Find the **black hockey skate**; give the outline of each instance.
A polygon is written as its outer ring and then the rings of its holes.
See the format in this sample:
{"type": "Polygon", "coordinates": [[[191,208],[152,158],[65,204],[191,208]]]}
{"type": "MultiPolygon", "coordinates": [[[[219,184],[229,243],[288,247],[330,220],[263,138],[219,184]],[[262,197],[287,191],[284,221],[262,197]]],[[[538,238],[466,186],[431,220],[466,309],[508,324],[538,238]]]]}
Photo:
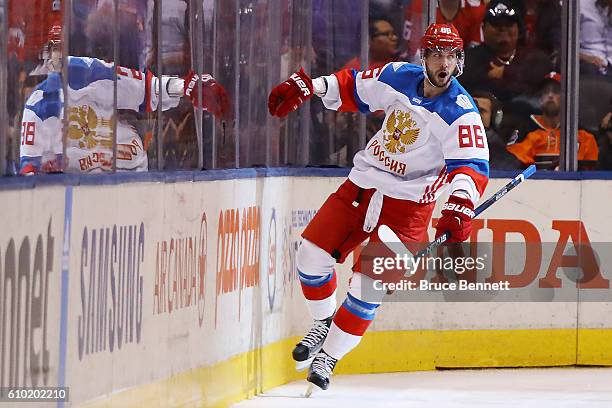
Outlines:
{"type": "Polygon", "coordinates": [[[329,330],[333,317],[333,316],[323,320],[315,320],[313,325],[304,338],[297,344],[292,353],[293,358],[296,362],[296,370],[301,371],[310,366],[315,356],[321,349],[329,330]]]}
{"type": "Polygon", "coordinates": [[[307,381],[315,385],[324,391],[329,387],[330,377],[338,360],[330,356],[322,349],[315,357],[310,367],[307,381]]]}

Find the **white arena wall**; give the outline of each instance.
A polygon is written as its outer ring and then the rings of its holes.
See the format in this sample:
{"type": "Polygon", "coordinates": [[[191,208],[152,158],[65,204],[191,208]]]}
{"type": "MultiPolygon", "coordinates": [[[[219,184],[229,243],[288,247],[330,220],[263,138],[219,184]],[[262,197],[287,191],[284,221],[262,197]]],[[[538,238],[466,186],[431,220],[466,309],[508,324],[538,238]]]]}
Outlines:
{"type": "MultiPolygon", "coordinates": [[[[293,264],[301,232],[328,195],[344,180],[336,170],[309,174],[252,170],[211,172],[201,179],[149,175],[118,183],[106,175],[102,179],[64,177],[56,183],[29,181],[6,186],[0,192],[0,342],[0,385],[5,386],[69,386],[72,406],[165,406],[187,405],[224,406],[304,375],[295,372],[289,351],[310,324],[293,264]]],[[[391,302],[383,305],[360,346],[338,365],[337,373],[362,373],[434,369],[438,367],[492,367],[590,365],[612,365],[612,298],[609,303],[579,301],[584,290],[543,257],[537,278],[576,290],[573,302],[391,302]]],[[[612,183],[607,180],[535,180],[530,179],[484,213],[476,227],[477,240],[508,242],[522,239],[515,231],[520,231],[532,242],[579,242],[583,244],[611,242],[612,215],[607,204],[612,201],[612,183]]],[[[612,269],[601,259],[598,273],[590,282],[608,287],[612,269]]],[[[346,288],[352,262],[351,258],[338,269],[341,292],[346,288]]],[[[509,181],[501,177],[490,181],[485,197],[509,181]]]]}

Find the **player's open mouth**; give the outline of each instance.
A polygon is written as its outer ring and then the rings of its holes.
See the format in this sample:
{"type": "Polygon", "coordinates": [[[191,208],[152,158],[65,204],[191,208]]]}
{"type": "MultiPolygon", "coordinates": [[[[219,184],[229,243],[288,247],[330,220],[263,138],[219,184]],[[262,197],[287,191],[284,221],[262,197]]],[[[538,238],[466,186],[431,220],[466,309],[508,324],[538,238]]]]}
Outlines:
{"type": "Polygon", "coordinates": [[[439,73],[438,72],[438,77],[441,79],[446,79],[446,78],[448,75],[448,73],[444,71],[443,71],[439,73]]]}

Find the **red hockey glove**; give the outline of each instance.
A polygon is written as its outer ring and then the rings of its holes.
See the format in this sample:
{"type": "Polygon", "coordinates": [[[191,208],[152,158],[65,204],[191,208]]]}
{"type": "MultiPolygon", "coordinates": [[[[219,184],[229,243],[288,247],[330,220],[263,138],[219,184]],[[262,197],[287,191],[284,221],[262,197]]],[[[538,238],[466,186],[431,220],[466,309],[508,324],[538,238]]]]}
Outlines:
{"type": "Polygon", "coordinates": [[[25,165],[20,169],[20,175],[26,175],[24,176],[34,175],[38,173],[38,170],[33,164],[29,163],[25,165]]]}
{"type": "Polygon", "coordinates": [[[436,238],[448,231],[452,235],[446,242],[462,242],[468,239],[470,235],[472,227],[472,219],[474,215],[474,206],[471,200],[469,199],[451,195],[443,207],[442,216],[438,221],[436,227],[436,238]]]}
{"type": "Polygon", "coordinates": [[[281,118],[286,116],[291,112],[295,110],[303,103],[312,97],[314,93],[313,88],[312,80],[304,71],[302,67],[299,71],[291,75],[289,79],[272,89],[268,101],[268,106],[270,114],[281,118]]]}
{"type": "Polygon", "coordinates": [[[184,81],[184,95],[190,99],[193,105],[197,107],[202,106],[203,109],[211,113],[215,116],[221,116],[229,111],[229,97],[224,87],[219,83],[209,74],[202,74],[198,80],[198,74],[191,70],[183,77],[184,81]],[[201,83],[202,89],[202,99],[201,106],[197,90],[197,83],[201,83]]]}

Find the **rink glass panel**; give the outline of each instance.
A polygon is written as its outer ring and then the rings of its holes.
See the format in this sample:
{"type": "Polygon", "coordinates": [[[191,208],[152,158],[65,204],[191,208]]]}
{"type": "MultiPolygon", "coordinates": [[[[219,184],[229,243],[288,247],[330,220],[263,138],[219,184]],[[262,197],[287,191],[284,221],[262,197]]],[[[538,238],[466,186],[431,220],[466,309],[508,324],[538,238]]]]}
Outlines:
{"type": "MultiPolygon", "coordinates": [[[[72,126],[68,112],[68,125],[60,138],[61,150],[85,149],[70,160],[71,154],[64,156],[64,164],[70,172],[111,172],[116,167],[125,168],[115,153],[127,153],[114,142],[126,129],[138,138],[149,164],[138,169],[158,170],[273,166],[351,166],[353,156],[380,127],[382,116],[339,113],[325,109],[319,98],[314,98],[284,119],[273,118],[267,112],[267,98],[271,89],[301,67],[313,77],[338,71],[351,62],[359,69],[369,68],[371,42],[366,20],[383,17],[389,20],[398,36],[398,60],[418,63],[418,39],[429,21],[428,11],[434,3],[424,0],[403,1],[283,0],[205,0],[188,2],[176,0],[120,0],[96,4],[77,0],[61,2],[3,0],[5,14],[2,29],[0,78],[2,82],[0,105],[2,128],[1,171],[6,174],[18,174],[21,143],[31,141],[31,128],[22,126],[23,106],[31,91],[45,79],[41,56],[51,25],[62,24],[68,28],[64,40],[64,63],[68,55],[93,57],[143,72],[148,69],[157,75],[183,75],[190,69],[213,74],[229,95],[230,109],[223,117],[216,118],[204,109],[194,109],[188,100],[182,100],[178,108],[149,113],[115,109],[115,78],[109,98],[114,109],[96,120],[95,138],[89,122],[94,116],[81,116],[84,105],[73,107],[67,97],[68,111],[76,109],[72,126]]],[[[589,70],[589,61],[580,59],[579,97],[566,98],[579,106],[578,127],[594,135],[601,150],[596,169],[608,170],[612,168],[609,152],[611,133],[599,128],[610,109],[612,88],[609,74],[589,70]]],[[[555,71],[562,71],[561,50],[568,47],[561,30],[566,23],[554,2],[526,2],[525,23],[518,48],[542,53],[555,71]]],[[[529,115],[540,113],[539,85],[535,82],[503,105],[504,118],[498,131],[505,141],[524,139],[533,125],[529,115]]],[[[592,40],[590,31],[571,26],[570,30],[580,31],[581,44],[592,40]]],[[[55,155],[50,146],[41,156],[43,162],[53,162],[55,155]]],[[[56,130],[52,136],[42,135],[51,147],[58,137],[56,130]]],[[[42,166],[43,171],[57,171],[55,166],[42,166]]],[[[583,21],[580,11],[572,19],[583,21]]],[[[492,156],[491,161],[494,170],[496,157],[492,156]]]]}
{"type": "Polygon", "coordinates": [[[272,8],[276,7],[274,1],[263,1],[239,0],[239,55],[238,59],[239,69],[238,99],[239,155],[239,167],[261,167],[270,165],[269,151],[270,145],[268,138],[269,115],[267,109],[267,95],[271,86],[275,85],[268,79],[268,68],[272,60],[271,56],[276,53],[273,47],[278,46],[278,37],[273,38],[271,34],[276,28],[276,24],[271,24],[271,18],[272,8]]]}
{"type": "MultiPolygon", "coordinates": [[[[280,81],[284,81],[294,72],[303,67],[306,72],[310,71],[312,55],[310,36],[311,25],[310,18],[311,14],[310,3],[302,0],[293,0],[283,4],[282,13],[280,21],[281,29],[280,81]]],[[[309,114],[309,104],[305,103],[302,108],[289,114],[286,119],[280,120],[280,165],[285,166],[303,166],[308,163],[309,129],[310,123],[309,114]]]]}
{"type": "MultiPolygon", "coordinates": [[[[117,23],[118,39],[116,46],[117,65],[121,67],[119,73],[123,75],[135,71],[145,73],[155,67],[154,59],[157,42],[155,19],[155,12],[153,3],[146,0],[126,0],[118,2],[118,19],[117,23]]],[[[158,159],[158,135],[156,131],[156,112],[147,112],[145,108],[138,112],[121,109],[117,109],[118,122],[122,127],[128,126],[133,129],[131,137],[118,140],[117,154],[118,170],[122,171],[121,161],[135,154],[140,155],[148,164],[144,164],[130,170],[143,171],[158,169],[161,164],[158,159]],[[142,148],[144,153],[139,153],[142,148]]],[[[118,132],[118,139],[121,134],[122,128],[118,132]]]]}
{"type": "MultiPolygon", "coordinates": [[[[323,75],[328,75],[347,67],[348,62],[357,59],[357,71],[361,68],[359,61],[363,53],[363,49],[367,49],[367,39],[363,37],[363,18],[363,1],[338,1],[332,2],[320,1],[313,4],[312,25],[312,44],[314,55],[311,73],[313,78],[323,75]]],[[[320,98],[313,98],[310,105],[310,164],[317,165],[327,165],[350,166],[354,153],[359,150],[360,134],[363,130],[360,126],[360,113],[341,113],[329,110],[325,108],[320,98]]]]}
{"type": "MultiPolygon", "coordinates": [[[[159,75],[183,76],[193,67],[197,60],[194,47],[192,50],[192,27],[193,21],[191,13],[194,3],[177,0],[164,0],[155,3],[156,12],[161,12],[160,16],[156,15],[157,57],[154,61],[155,65],[162,68],[154,71],[159,75]]],[[[186,170],[198,168],[198,130],[196,126],[196,112],[187,98],[182,98],[178,106],[161,112],[157,111],[159,140],[163,157],[161,159],[161,170],[186,170]]]]}
{"type": "MultiPolygon", "coordinates": [[[[63,143],[63,167],[65,172],[74,173],[108,173],[124,167],[124,163],[116,163],[117,131],[128,138],[131,134],[131,126],[120,120],[117,114],[117,71],[115,62],[118,57],[119,30],[120,20],[116,5],[110,2],[98,7],[74,0],[67,3],[68,15],[63,16],[64,33],[62,47],[62,59],[61,74],[64,97],[64,110],[65,126],[61,127],[63,143]]],[[[54,142],[56,129],[46,125],[45,137],[49,139],[50,151],[43,151],[43,162],[47,160],[47,156],[53,157],[54,142]]],[[[52,82],[54,74],[50,72],[45,79],[52,82]]]]}
{"type": "MultiPolygon", "coordinates": [[[[582,0],[580,4],[579,17],[577,26],[579,42],[577,52],[579,71],[578,96],[575,100],[577,104],[579,128],[592,134],[597,139],[599,150],[599,158],[595,169],[608,171],[612,170],[612,71],[609,45],[605,47],[605,42],[612,34],[612,22],[609,11],[600,7],[592,0],[582,0]],[[608,61],[601,58],[601,49],[607,49],[608,61]]],[[[612,305],[609,295],[606,301],[589,302],[589,295],[597,288],[610,289],[609,264],[602,253],[595,253],[598,266],[606,280],[594,280],[585,275],[582,270],[577,269],[578,302],[577,306],[578,310],[577,363],[586,365],[601,361],[601,359],[609,360],[611,354],[600,344],[608,344],[601,337],[601,328],[608,327],[612,305]],[[608,315],[605,323],[596,320],[597,315],[608,315]]],[[[583,184],[580,197],[581,216],[585,225],[594,224],[600,225],[609,215],[603,206],[608,205],[588,198],[600,195],[603,188],[603,183],[591,183],[583,184]]],[[[589,238],[582,237],[583,247],[589,248],[589,240],[593,243],[600,239],[602,244],[590,244],[594,247],[599,246],[607,250],[603,254],[609,253],[610,242],[608,231],[603,231],[594,237],[592,232],[589,238]]],[[[576,254],[578,263],[588,262],[589,252],[583,251],[576,254]]],[[[579,169],[584,164],[581,160],[579,146],[577,164],[579,169]]]]}
{"type": "Polygon", "coordinates": [[[7,164],[9,158],[7,153],[8,149],[8,140],[7,133],[8,129],[7,96],[7,59],[5,58],[6,54],[7,40],[7,34],[8,30],[6,18],[7,17],[5,0],[0,0],[0,176],[8,173],[7,164]]]}
{"type": "MultiPolygon", "coordinates": [[[[495,125],[492,114],[491,126],[486,128],[491,155],[490,164],[492,170],[515,170],[528,165],[515,160],[510,160],[513,156],[501,153],[505,150],[505,145],[524,141],[530,132],[541,129],[531,115],[542,115],[542,88],[545,76],[553,71],[561,73],[563,64],[561,52],[562,42],[562,8],[557,1],[515,3],[515,11],[522,20],[510,29],[502,23],[484,23],[481,32],[483,43],[472,48],[467,44],[464,74],[457,80],[472,94],[485,90],[496,96],[503,115],[500,123],[495,125]],[[482,53],[482,47],[487,47],[494,57],[482,53]],[[515,47],[499,45],[504,41],[509,44],[516,44],[515,47]]],[[[559,155],[552,155],[556,157],[536,157],[536,164],[539,170],[547,170],[564,169],[559,163],[559,155]]],[[[550,141],[559,147],[559,140],[565,137],[562,131],[559,139],[549,134],[550,141]]]]}
{"type": "MultiPolygon", "coordinates": [[[[387,2],[376,0],[355,2],[356,1],[321,1],[313,2],[312,13],[312,48],[314,55],[311,61],[311,73],[313,78],[322,75],[327,75],[342,69],[364,70],[381,66],[381,61],[374,60],[370,51],[375,45],[371,42],[383,34],[374,29],[370,34],[369,23],[384,19],[390,23],[397,40],[397,47],[393,56],[388,56],[387,61],[402,61],[415,62],[415,54],[409,49],[410,35],[420,37],[427,16],[421,11],[426,9],[426,2],[387,2]],[[412,18],[417,22],[412,28],[410,20],[406,20],[411,4],[413,9],[412,18]],[[416,3],[422,5],[415,8],[416,3]]],[[[380,129],[384,116],[381,112],[364,115],[359,113],[341,113],[327,110],[319,98],[312,98],[310,105],[310,117],[308,165],[350,167],[355,153],[364,148],[368,140],[380,129]]]]}
{"type": "MultiPolygon", "coordinates": [[[[596,137],[599,147],[599,160],[596,166],[596,170],[612,170],[612,113],[612,67],[610,59],[612,55],[608,49],[608,60],[601,59],[601,49],[606,49],[605,42],[612,34],[612,22],[606,10],[594,4],[594,0],[585,0],[580,2],[578,62],[580,68],[579,85],[579,96],[575,101],[578,105],[578,126],[596,137]]],[[[582,165],[579,155],[578,162],[578,168],[582,165]]]]}
{"type": "MultiPolygon", "coordinates": [[[[41,64],[40,56],[42,48],[46,41],[48,32],[51,25],[61,22],[61,11],[56,3],[33,0],[23,2],[4,0],[1,7],[3,16],[0,26],[1,33],[0,38],[0,79],[4,82],[0,88],[2,95],[0,105],[0,117],[3,129],[0,134],[3,139],[2,157],[0,173],[13,175],[19,173],[19,159],[22,140],[22,121],[24,104],[35,87],[45,79],[45,75],[38,75],[34,72],[41,64]]],[[[34,139],[32,126],[29,126],[29,136],[23,140],[24,146],[32,146],[34,139]]],[[[58,144],[61,151],[61,137],[58,144]]]]}
{"type": "Polygon", "coordinates": [[[238,5],[236,0],[225,1],[217,0],[215,4],[215,60],[214,75],[217,80],[226,90],[230,99],[230,108],[231,112],[227,120],[221,121],[215,121],[215,133],[216,139],[214,157],[215,168],[228,168],[237,167],[238,163],[237,145],[238,139],[238,131],[236,120],[236,103],[238,95],[237,88],[238,79],[237,42],[238,5]]]}
{"type": "MultiPolygon", "coordinates": [[[[119,17],[119,41],[117,45],[118,65],[128,69],[145,73],[155,67],[154,61],[157,44],[155,17],[155,10],[152,2],[145,0],[131,0],[118,3],[119,17]]],[[[117,114],[120,122],[126,123],[134,128],[147,158],[148,167],[143,166],[138,170],[142,171],[158,169],[160,165],[158,143],[158,135],[156,129],[156,112],[148,112],[144,111],[138,112],[131,112],[124,110],[118,110],[117,114]]]]}

